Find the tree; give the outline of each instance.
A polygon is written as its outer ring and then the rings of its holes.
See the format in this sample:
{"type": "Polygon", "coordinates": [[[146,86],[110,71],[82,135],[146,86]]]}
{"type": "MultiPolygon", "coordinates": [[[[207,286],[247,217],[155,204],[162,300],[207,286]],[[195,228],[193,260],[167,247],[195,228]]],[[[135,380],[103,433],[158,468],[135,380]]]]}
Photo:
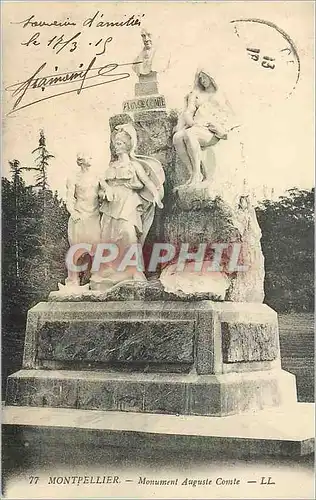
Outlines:
{"type": "Polygon", "coordinates": [[[11,180],[2,178],[2,312],[3,338],[3,382],[11,371],[20,367],[23,352],[25,325],[27,311],[41,300],[46,299],[49,292],[57,288],[57,282],[63,280],[66,274],[65,263],[65,256],[68,248],[67,233],[68,214],[64,203],[48,187],[47,172],[48,162],[53,156],[47,151],[44,133],[41,130],[38,148],[33,151],[38,153],[34,166],[22,166],[17,158],[9,162],[12,175],[11,180]],[[24,170],[36,170],[36,186],[26,186],[22,176],[24,170]]]}
{"type": "MultiPolygon", "coordinates": [[[[56,290],[58,281],[63,281],[66,275],[65,259],[68,248],[67,228],[68,222],[68,213],[66,209],[65,203],[58,198],[57,193],[53,194],[51,190],[47,190],[45,194],[46,198],[45,217],[40,217],[40,226],[37,236],[38,242],[36,256],[27,265],[24,272],[29,276],[30,284],[30,292],[33,298],[31,303],[35,303],[40,300],[46,299],[50,291],[56,290]]],[[[40,191],[36,196],[39,209],[42,203],[42,194],[40,191]]]]}
{"type": "Polygon", "coordinates": [[[19,160],[13,159],[15,160],[9,161],[10,169],[12,176],[13,187],[14,197],[13,195],[14,203],[13,211],[14,215],[14,224],[11,226],[14,227],[14,231],[15,239],[14,237],[15,257],[16,279],[20,278],[19,277],[20,271],[20,260],[19,256],[20,244],[19,242],[20,240],[18,228],[19,224],[20,209],[23,208],[23,200],[21,203],[20,197],[24,190],[25,186],[24,182],[22,178],[22,174],[23,170],[30,171],[35,169],[33,167],[23,166],[21,165],[19,160]]]}
{"type": "Polygon", "coordinates": [[[38,244],[37,235],[39,229],[39,225],[37,217],[37,199],[36,195],[31,188],[26,187],[21,175],[21,170],[19,162],[16,159],[9,163],[13,171],[12,181],[2,178],[2,271],[3,307],[3,312],[4,320],[10,321],[12,317],[16,323],[26,311],[28,301],[27,296],[28,285],[24,275],[25,266],[27,261],[35,256],[38,244]]]}
{"type": "Polygon", "coordinates": [[[55,157],[46,150],[46,139],[43,131],[40,130],[39,145],[32,153],[39,153],[35,161],[35,166],[22,166],[19,160],[15,159],[9,162],[12,174],[12,182],[2,178],[3,194],[3,259],[5,295],[7,299],[5,306],[8,318],[14,315],[16,320],[24,315],[36,302],[45,298],[52,289],[56,289],[58,280],[63,280],[65,273],[65,257],[68,246],[67,241],[67,226],[68,216],[65,205],[48,187],[47,170],[49,160],[55,157]],[[37,170],[35,186],[26,186],[22,177],[23,170],[37,170]]]}
{"type": "Polygon", "coordinates": [[[46,149],[46,139],[43,130],[40,130],[39,143],[38,147],[32,151],[32,154],[37,154],[35,161],[35,170],[37,170],[35,187],[39,189],[38,195],[39,199],[39,215],[41,219],[42,229],[40,236],[42,243],[42,252],[41,263],[44,276],[43,275],[44,280],[47,280],[49,276],[49,266],[46,259],[47,255],[46,251],[48,244],[48,236],[49,220],[50,218],[48,214],[49,208],[49,199],[50,195],[48,181],[48,175],[47,171],[49,164],[49,160],[55,157],[46,149]]]}
{"type": "Polygon", "coordinates": [[[314,302],[314,190],[301,190],[294,188],[289,190],[285,196],[281,196],[277,201],[266,200],[262,203],[257,212],[259,221],[262,231],[262,245],[265,261],[266,278],[265,282],[266,302],[278,311],[312,311],[314,302]]]}
{"type": "Polygon", "coordinates": [[[49,160],[55,157],[46,149],[46,139],[43,130],[40,130],[39,145],[37,148],[32,151],[32,154],[38,153],[38,155],[35,159],[36,170],[38,170],[36,177],[36,182],[35,186],[40,188],[43,192],[49,188],[48,181],[47,169],[49,165],[49,160]]]}
{"type": "Polygon", "coordinates": [[[21,172],[21,166],[19,161],[15,159],[9,162],[12,175],[13,184],[14,202],[13,212],[14,216],[14,222],[13,226],[14,230],[14,240],[15,262],[15,277],[18,281],[19,275],[19,266],[20,262],[19,253],[19,241],[18,232],[19,210],[19,197],[21,190],[22,181],[21,172]]]}

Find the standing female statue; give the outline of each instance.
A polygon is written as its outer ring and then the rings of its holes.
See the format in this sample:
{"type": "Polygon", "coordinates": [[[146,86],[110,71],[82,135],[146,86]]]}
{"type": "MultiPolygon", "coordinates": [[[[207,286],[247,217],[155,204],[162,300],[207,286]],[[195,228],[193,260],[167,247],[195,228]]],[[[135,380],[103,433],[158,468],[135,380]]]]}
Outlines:
{"type": "MultiPolygon", "coordinates": [[[[102,186],[104,200],[100,210],[102,214],[101,225],[101,242],[115,244],[119,247],[119,260],[132,244],[143,244],[154,219],[155,205],[162,209],[162,199],[164,194],[163,185],[165,178],[161,163],[152,158],[135,154],[137,143],[137,136],[134,128],[130,123],[116,127],[111,138],[116,157],[115,161],[111,162],[105,173],[105,179],[102,186]]],[[[107,284],[106,288],[122,281],[131,280],[142,280],[146,279],[142,272],[137,272],[134,265],[127,271],[116,271],[112,265],[103,269],[101,281],[107,284]]]]}
{"type": "Polygon", "coordinates": [[[188,96],[186,96],[184,109],[178,120],[173,139],[174,145],[181,159],[188,169],[190,176],[186,184],[194,184],[204,181],[211,180],[215,165],[215,161],[213,153],[213,147],[221,140],[226,140],[230,131],[237,126],[233,126],[233,113],[229,103],[221,94],[215,81],[209,73],[203,69],[199,69],[196,74],[194,87],[188,96]]]}
{"type": "MultiPolygon", "coordinates": [[[[100,182],[91,166],[92,159],[87,153],[77,153],[77,164],[79,168],[75,175],[67,180],[67,195],[66,204],[70,217],[68,223],[68,238],[70,247],[76,245],[80,245],[73,257],[73,262],[76,266],[79,261],[88,251],[84,246],[80,248],[81,243],[85,245],[89,244],[95,247],[100,241],[100,223],[99,200],[100,182]]],[[[79,273],[68,268],[68,277],[66,280],[66,286],[79,287],[80,283],[79,273]]],[[[63,289],[63,285],[60,285],[59,289],[63,289]]]]}

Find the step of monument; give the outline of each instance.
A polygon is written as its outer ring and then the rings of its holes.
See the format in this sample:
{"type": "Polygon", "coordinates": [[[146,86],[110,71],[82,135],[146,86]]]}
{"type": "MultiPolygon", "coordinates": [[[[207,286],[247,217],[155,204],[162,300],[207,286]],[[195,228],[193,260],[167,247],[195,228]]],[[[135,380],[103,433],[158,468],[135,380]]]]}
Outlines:
{"type": "Polygon", "coordinates": [[[115,412],[88,410],[7,406],[3,408],[2,422],[5,430],[14,426],[16,436],[20,436],[21,446],[32,448],[32,443],[60,448],[60,455],[64,447],[73,446],[74,442],[83,448],[113,446],[142,449],[161,449],[169,451],[205,453],[214,456],[220,453],[230,457],[275,455],[284,456],[298,456],[307,455],[314,452],[314,403],[298,403],[294,405],[231,416],[219,417],[185,416],[115,412]]]}
{"type": "Polygon", "coordinates": [[[169,414],[204,415],[221,416],[279,406],[285,402],[292,403],[296,402],[295,376],[279,368],[266,370],[210,375],[163,373],[124,372],[114,371],[40,370],[29,369],[16,372],[8,378],[6,399],[7,405],[16,406],[69,408],[77,409],[169,414]]]}

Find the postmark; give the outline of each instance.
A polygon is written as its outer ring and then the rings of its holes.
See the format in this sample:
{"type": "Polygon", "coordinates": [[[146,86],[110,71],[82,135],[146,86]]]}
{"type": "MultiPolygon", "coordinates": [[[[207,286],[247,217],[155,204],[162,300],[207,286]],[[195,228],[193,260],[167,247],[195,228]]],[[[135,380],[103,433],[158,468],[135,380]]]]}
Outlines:
{"type": "Polygon", "coordinates": [[[286,98],[289,98],[297,87],[301,76],[301,63],[297,47],[291,37],[281,28],[271,21],[255,18],[241,18],[230,21],[234,28],[234,32],[239,39],[244,43],[246,53],[257,67],[257,71],[261,71],[263,77],[263,74],[274,72],[279,79],[282,78],[285,82],[284,89],[286,98]]]}

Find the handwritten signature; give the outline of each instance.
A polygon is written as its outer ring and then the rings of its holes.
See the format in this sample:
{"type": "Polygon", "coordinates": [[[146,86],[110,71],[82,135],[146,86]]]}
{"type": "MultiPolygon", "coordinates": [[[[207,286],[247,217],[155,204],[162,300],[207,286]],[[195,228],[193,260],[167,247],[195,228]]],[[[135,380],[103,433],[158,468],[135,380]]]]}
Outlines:
{"type": "MultiPolygon", "coordinates": [[[[125,63],[121,64],[115,63],[110,63],[100,67],[94,67],[97,58],[94,57],[85,70],[82,63],[77,70],[58,73],[51,75],[42,76],[42,72],[47,65],[46,61],[34,72],[32,76],[24,81],[12,84],[5,89],[12,92],[12,96],[15,100],[12,108],[8,115],[43,101],[74,92],[79,95],[82,91],[86,89],[103,85],[131,77],[129,72],[116,72],[117,68],[124,66],[129,66],[134,63],[125,63]],[[80,84],[69,90],[60,92],[34,100],[25,104],[24,100],[29,91],[39,89],[43,91],[48,88],[63,85],[80,84]],[[84,84],[89,80],[94,80],[103,79],[98,83],[94,83],[84,84]]],[[[59,68],[55,66],[55,72],[59,68]]]]}

